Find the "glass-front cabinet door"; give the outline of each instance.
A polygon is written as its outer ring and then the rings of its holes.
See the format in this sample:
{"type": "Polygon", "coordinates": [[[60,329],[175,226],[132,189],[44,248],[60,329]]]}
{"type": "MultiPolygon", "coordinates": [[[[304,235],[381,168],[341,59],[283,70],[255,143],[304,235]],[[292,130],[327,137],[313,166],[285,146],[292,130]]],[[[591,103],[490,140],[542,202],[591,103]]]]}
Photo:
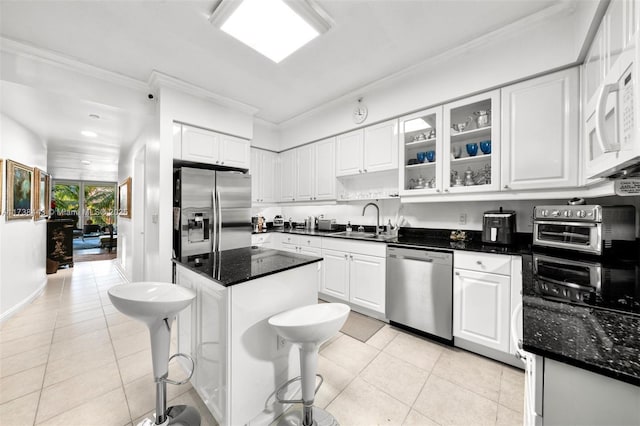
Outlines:
{"type": "Polygon", "coordinates": [[[443,170],[442,105],[400,118],[400,164],[399,171],[400,195],[441,193],[443,188],[442,176],[443,170]]]}
{"type": "Polygon", "coordinates": [[[499,190],[500,106],[499,89],[469,98],[445,105],[443,115],[443,155],[443,193],[477,192],[499,190]]]}

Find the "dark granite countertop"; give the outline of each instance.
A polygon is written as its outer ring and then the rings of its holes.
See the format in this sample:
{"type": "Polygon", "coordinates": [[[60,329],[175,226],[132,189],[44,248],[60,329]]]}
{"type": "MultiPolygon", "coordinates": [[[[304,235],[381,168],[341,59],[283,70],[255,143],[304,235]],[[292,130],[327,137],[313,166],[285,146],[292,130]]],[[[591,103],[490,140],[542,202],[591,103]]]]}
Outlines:
{"type": "MultiPolygon", "coordinates": [[[[467,231],[468,241],[454,241],[450,240],[451,229],[401,228],[397,236],[377,239],[360,237],[358,232],[353,232],[348,235],[337,235],[344,231],[344,225],[339,225],[337,230],[327,231],[296,229],[281,229],[269,230],[269,232],[348,239],[362,241],[378,242],[396,246],[411,247],[445,250],[462,250],[497,254],[514,255],[531,254],[532,234],[522,233],[517,234],[514,244],[508,245],[498,245],[481,243],[481,231],[467,231]]],[[[365,233],[374,233],[374,226],[365,226],[365,233]]]]}
{"type": "Polygon", "coordinates": [[[179,259],[173,259],[173,262],[213,280],[217,283],[226,287],[234,285],[291,269],[322,261],[322,258],[309,256],[271,249],[256,247],[246,247],[242,248],[215,252],[179,259]]]}
{"type": "Polygon", "coordinates": [[[523,255],[523,346],[524,350],[635,385],[640,387],[640,315],[633,312],[627,312],[554,300],[543,296],[536,287],[531,270],[532,255],[523,255]]]}

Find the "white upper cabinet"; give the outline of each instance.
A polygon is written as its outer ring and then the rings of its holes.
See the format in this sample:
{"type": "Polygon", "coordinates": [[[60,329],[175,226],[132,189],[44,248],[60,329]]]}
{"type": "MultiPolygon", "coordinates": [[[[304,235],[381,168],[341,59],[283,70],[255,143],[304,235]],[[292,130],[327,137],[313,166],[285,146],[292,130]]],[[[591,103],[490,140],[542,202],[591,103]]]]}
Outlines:
{"type": "Polygon", "coordinates": [[[312,143],[308,145],[303,146],[294,150],[296,154],[296,177],[295,181],[296,185],[296,201],[300,201],[305,200],[310,201],[314,199],[315,175],[315,171],[314,169],[315,163],[314,159],[315,155],[315,148],[312,143]]]}
{"type": "Polygon", "coordinates": [[[315,187],[314,200],[331,200],[336,199],[336,181],[335,158],[335,138],[330,138],[314,144],[315,154],[315,163],[314,167],[315,175],[315,187]]]}
{"type": "Polygon", "coordinates": [[[362,129],[337,136],[336,141],[336,176],[342,176],[358,174],[363,172],[364,133],[362,129]]]}
{"type": "Polygon", "coordinates": [[[250,167],[250,141],[232,136],[224,135],[208,130],[198,128],[185,125],[181,125],[181,139],[178,144],[176,135],[174,135],[174,157],[180,152],[179,159],[189,161],[247,169],[250,167]]]}
{"type": "Polygon", "coordinates": [[[250,172],[252,177],[252,203],[271,203],[276,201],[276,174],[277,154],[266,150],[251,148],[251,168],[250,172]]]}
{"type": "Polygon", "coordinates": [[[363,172],[373,172],[394,169],[398,167],[398,120],[392,120],[364,128],[364,149],[363,172]]]}
{"type": "Polygon", "coordinates": [[[502,190],[524,190],[569,187],[578,185],[579,153],[579,112],[580,108],[579,87],[579,72],[577,68],[572,68],[502,88],[501,175],[502,190]]]}
{"type": "Polygon", "coordinates": [[[232,167],[243,168],[248,169],[250,165],[250,143],[248,140],[226,135],[220,135],[220,147],[219,156],[221,165],[232,167]]]}
{"type": "Polygon", "coordinates": [[[398,165],[398,120],[392,120],[337,136],[336,141],[336,176],[346,176],[395,169],[398,165]]]}
{"type": "Polygon", "coordinates": [[[281,190],[280,201],[301,201],[332,200],[336,199],[335,168],[335,138],[331,138],[307,145],[281,153],[281,190]]]}
{"type": "Polygon", "coordinates": [[[500,174],[499,164],[500,154],[500,90],[489,92],[444,105],[443,174],[443,191],[453,193],[492,191],[498,190],[500,174]]]}
{"type": "Polygon", "coordinates": [[[295,195],[296,187],[295,183],[296,171],[296,154],[295,150],[291,150],[280,153],[280,159],[279,175],[280,187],[279,200],[284,202],[289,201],[295,201],[295,195]]]}

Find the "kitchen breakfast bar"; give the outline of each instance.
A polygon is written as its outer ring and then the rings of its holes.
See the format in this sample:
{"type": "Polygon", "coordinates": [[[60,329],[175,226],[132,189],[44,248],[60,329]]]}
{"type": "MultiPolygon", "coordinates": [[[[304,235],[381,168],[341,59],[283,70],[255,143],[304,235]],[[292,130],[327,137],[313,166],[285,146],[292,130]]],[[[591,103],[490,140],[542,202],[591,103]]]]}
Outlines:
{"type": "MultiPolygon", "coordinates": [[[[191,356],[195,362],[195,370],[190,382],[220,425],[256,423],[268,424],[280,415],[285,407],[275,401],[273,393],[279,385],[299,375],[298,355],[290,343],[281,340],[267,322],[268,318],[282,311],[317,303],[318,273],[322,258],[306,256],[277,250],[252,247],[247,247],[175,259],[175,284],[194,290],[197,295],[194,303],[178,315],[177,351],[191,356]]],[[[190,363],[184,363],[185,371],[190,368],[190,363]]]]}

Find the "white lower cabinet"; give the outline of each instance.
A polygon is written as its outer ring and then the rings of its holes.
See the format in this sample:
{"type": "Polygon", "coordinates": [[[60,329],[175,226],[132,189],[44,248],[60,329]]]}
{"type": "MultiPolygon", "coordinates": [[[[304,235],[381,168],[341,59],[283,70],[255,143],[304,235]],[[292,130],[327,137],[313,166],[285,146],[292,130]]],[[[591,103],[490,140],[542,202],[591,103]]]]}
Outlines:
{"type": "Polygon", "coordinates": [[[322,254],[324,261],[324,275],[320,292],[327,294],[345,301],[349,301],[349,284],[350,280],[349,267],[349,261],[347,253],[331,250],[323,249],[322,254]]]}
{"type": "Polygon", "coordinates": [[[521,299],[521,257],[515,256],[459,251],[454,251],[453,301],[453,332],[455,345],[491,357],[520,366],[516,359],[509,356],[515,352],[511,334],[511,326],[512,314],[521,299]]]}
{"type": "Polygon", "coordinates": [[[320,292],[329,296],[336,298],[381,314],[385,313],[386,259],[386,244],[356,242],[340,239],[324,238],[322,253],[324,260],[324,273],[320,292]]]}
{"type": "Polygon", "coordinates": [[[453,335],[506,353],[509,348],[510,277],[501,275],[454,268],[454,305],[453,309],[454,317],[453,335]]]}
{"type": "Polygon", "coordinates": [[[273,234],[265,233],[260,234],[252,234],[251,241],[252,246],[262,247],[269,248],[274,248],[274,243],[273,234]]]}

